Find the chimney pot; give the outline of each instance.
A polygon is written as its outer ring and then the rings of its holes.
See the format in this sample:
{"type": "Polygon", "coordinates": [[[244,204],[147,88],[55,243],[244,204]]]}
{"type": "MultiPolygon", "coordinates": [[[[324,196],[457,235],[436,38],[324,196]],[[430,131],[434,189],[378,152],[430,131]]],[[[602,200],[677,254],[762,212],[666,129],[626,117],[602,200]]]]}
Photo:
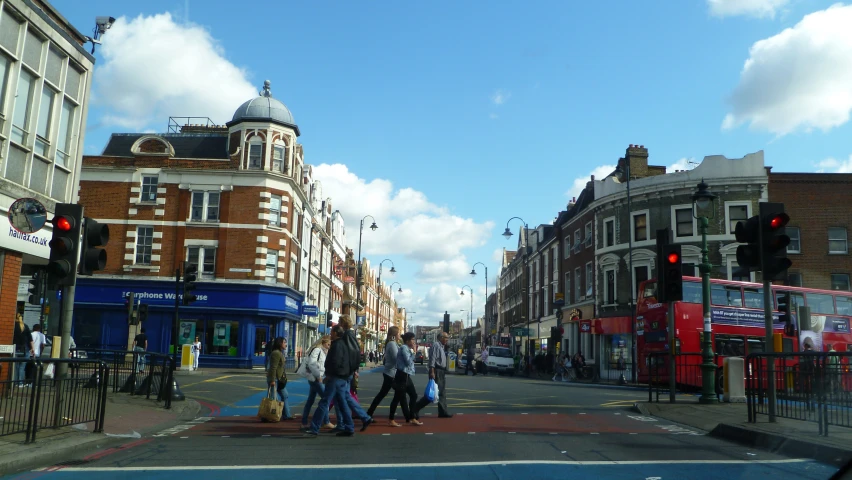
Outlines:
{"type": "Polygon", "coordinates": [[[644,145],[640,145],[640,148],[644,148],[644,145]]]}
{"type": "Polygon", "coordinates": [[[629,144],[629,148],[633,148],[635,146],[633,144],[629,144]]]}

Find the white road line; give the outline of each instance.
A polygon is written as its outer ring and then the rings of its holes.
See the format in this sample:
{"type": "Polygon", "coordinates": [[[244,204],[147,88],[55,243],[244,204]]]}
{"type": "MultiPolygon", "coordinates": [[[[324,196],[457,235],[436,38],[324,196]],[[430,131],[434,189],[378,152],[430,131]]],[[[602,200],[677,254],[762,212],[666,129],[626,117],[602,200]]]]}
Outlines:
{"type": "Polygon", "coordinates": [[[578,414],[580,415],[585,415],[587,414],[582,412],[580,413],[578,414]]]}
{"type": "Polygon", "coordinates": [[[553,415],[557,415],[557,413],[556,412],[552,412],[549,414],[553,415]]]}
{"type": "Polygon", "coordinates": [[[473,435],[476,433],[474,432],[468,432],[469,435],[473,435]]]}
{"type": "Polygon", "coordinates": [[[635,433],[631,432],[631,433],[628,434],[630,435],[636,435],[639,433],[635,433]]]}
{"type": "Polygon", "coordinates": [[[179,438],[183,439],[187,439],[190,437],[186,436],[183,436],[179,438]]]}
{"type": "Polygon", "coordinates": [[[594,435],[599,435],[599,433],[597,432],[592,432],[589,434],[594,435]]]}
{"type": "Polygon", "coordinates": [[[272,435],[266,434],[264,435],[261,436],[263,437],[269,437],[272,435]]]}
{"type": "Polygon", "coordinates": [[[494,415],[494,413],[487,413],[487,415],[494,415]]]}
{"type": "Polygon", "coordinates": [[[551,436],[552,435],[556,435],[559,433],[555,432],[549,432],[551,436]]]}
{"type": "Polygon", "coordinates": [[[508,434],[514,434],[517,432],[508,432],[508,434]]]}
{"type": "Polygon", "coordinates": [[[389,436],[392,434],[388,433],[382,433],[382,436],[389,436]]]}
{"type": "Polygon", "coordinates": [[[520,413],[523,415],[528,415],[528,413],[520,413]]]}
{"type": "Polygon", "coordinates": [[[429,432],[425,433],[425,435],[433,435],[433,434],[432,432],[429,432]]]}
{"type": "Polygon", "coordinates": [[[230,436],[223,436],[220,438],[230,438],[230,436]]]}
{"type": "MultiPolygon", "coordinates": [[[[554,465],[573,466],[596,465],[622,465],[699,464],[713,465],[728,464],[750,465],[757,464],[784,464],[813,462],[813,460],[801,459],[761,460],[678,460],[656,461],[643,460],[629,461],[599,461],[529,460],[481,462],[412,463],[400,464],[395,467],[408,469],[438,467],[482,466],[527,465],[554,465]]],[[[122,472],[137,471],[141,472],[162,471],[227,471],[250,470],[267,470],[274,468],[279,470],[310,469],[316,468],[315,464],[307,465],[277,465],[273,467],[266,465],[200,466],[175,466],[153,467],[149,466],[131,467],[66,467],[61,471],[86,472],[122,472]]],[[[333,465],[326,464],[323,469],[341,469],[387,468],[386,464],[333,465]]]]}

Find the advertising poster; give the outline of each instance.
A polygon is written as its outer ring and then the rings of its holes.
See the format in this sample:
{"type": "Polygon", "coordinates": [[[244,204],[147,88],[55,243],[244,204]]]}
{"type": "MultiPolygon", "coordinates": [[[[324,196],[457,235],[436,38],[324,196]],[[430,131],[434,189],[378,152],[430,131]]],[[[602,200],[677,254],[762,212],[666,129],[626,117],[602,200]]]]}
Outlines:
{"type": "Polygon", "coordinates": [[[217,322],[214,324],[213,339],[213,346],[222,346],[226,347],[229,346],[230,332],[231,325],[230,322],[217,322]]]}
{"type": "Polygon", "coordinates": [[[180,322],[179,335],[179,340],[181,345],[193,343],[195,338],[195,333],[196,325],[195,321],[180,322]]]}

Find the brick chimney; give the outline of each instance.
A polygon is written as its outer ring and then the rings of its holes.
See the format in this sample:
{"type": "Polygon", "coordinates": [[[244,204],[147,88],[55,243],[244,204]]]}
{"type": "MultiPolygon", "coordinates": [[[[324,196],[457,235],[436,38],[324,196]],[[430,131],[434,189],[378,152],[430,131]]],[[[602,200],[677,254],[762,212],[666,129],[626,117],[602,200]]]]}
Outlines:
{"type": "Polygon", "coordinates": [[[643,178],[649,176],[648,165],[648,149],[643,146],[645,145],[630,144],[626,151],[625,156],[619,159],[618,165],[620,166],[622,170],[626,170],[628,162],[630,166],[630,172],[631,178],[643,178]]]}

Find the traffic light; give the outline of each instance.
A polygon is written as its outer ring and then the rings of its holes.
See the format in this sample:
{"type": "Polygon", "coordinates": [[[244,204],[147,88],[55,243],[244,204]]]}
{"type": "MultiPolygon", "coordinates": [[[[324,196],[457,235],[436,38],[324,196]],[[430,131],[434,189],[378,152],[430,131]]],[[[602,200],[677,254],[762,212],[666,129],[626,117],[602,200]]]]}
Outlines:
{"type": "Polygon", "coordinates": [[[83,206],[72,204],[57,204],[55,215],[52,221],[53,225],[53,235],[49,243],[50,253],[48,269],[52,281],[55,285],[70,286],[75,284],[79,255],[79,246],[83,206]]]}
{"type": "Polygon", "coordinates": [[[763,280],[786,280],[787,270],[793,263],[787,258],[787,247],[790,242],[790,238],[786,233],[786,226],[790,220],[789,215],[785,213],[783,203],[767,202],[760,204],[762,257],[763,263],[763,280]]]}
{"type": "Polygon", "coordinates": [[[79,275],[91,276],[94,271],[102,270],[106,267],[107,255],[105,249],[97,247],[105,247],[109,239],[109,230],[108,225],[102,224],[90,218],[84,217],[82,250],[79,275]]]}
{"type": "Polygon", "coordinates": [[[683,298],[682,264],[681,245],[673,244],[668,244],[661,247],[662,260],[662,264],[660,268],[661,288],[659,292],[660,302],[668,302],[681,301],[683,298]]]}
{"type": "MultiPolygon", "coordinates": [[[[736,255],[738,264],[741,269],[749,272],[761,270],[760,241],[760,216],[756,215],[744,221],[738,222],[735,228],[735,237],[737,242],[745,244],[737,247],[736,255]]],[[[747,276],[739,274],[737,276],[747,276]]]]}
{"type": "Polygon", "coordinates": [[[29,288],[28,290],[30,294],[27,302],[34,305],[41,305],[43,294],[43,289],[45,284],[44,279],[45,281],[44,274],[39,270],[34,272],[31,280],[29,280],[29,288]]]}
{"type": "Polygon", "coordinates": [[[129,292],[125,298],[125,305],[127,312],[128,325],[137,325],[137,317],[134,313],[134,308],[135,296],[134,292],[129,292]]]}
{"type": "Polygon", "coordinates": [[[138,323],[142,323],[147,321],[148,311],[149,304],[140,304],[138,307],[137,317],[137,321],[138,323]]]}
{"type": "Polygon", "coordinates": [[[792,324],[792,317],[790,313],[791,297],[790,292],[779,292],[776,297],[777,309],[780,315],[780,322],[784,322],[786,324],[792,324]]]}
{"type": "Polygon", "coordinates": [[[329,329],[333,327],[333,315],[330,311],[327,315],[327,326],[329,329]]]}
{"type": "Polygon", "coordinates": [[[193,264],[184,263],[183,288],[183,293],[182,302],[184,306],[188,305],[197,299],[196,295],[192,293],[196,288],[195,282],[197,278],[197,265],[193,264]]]}

